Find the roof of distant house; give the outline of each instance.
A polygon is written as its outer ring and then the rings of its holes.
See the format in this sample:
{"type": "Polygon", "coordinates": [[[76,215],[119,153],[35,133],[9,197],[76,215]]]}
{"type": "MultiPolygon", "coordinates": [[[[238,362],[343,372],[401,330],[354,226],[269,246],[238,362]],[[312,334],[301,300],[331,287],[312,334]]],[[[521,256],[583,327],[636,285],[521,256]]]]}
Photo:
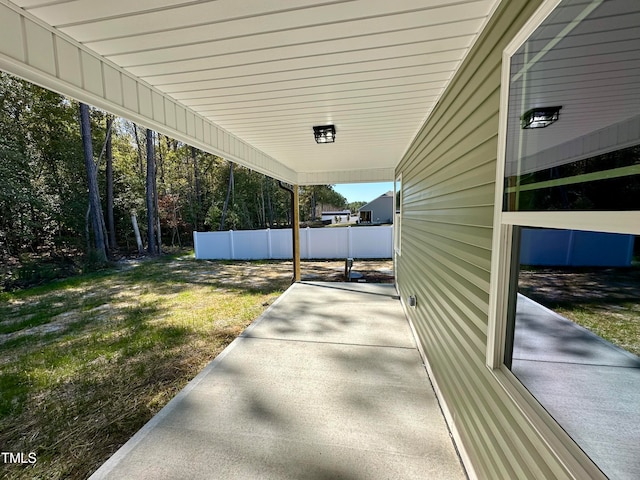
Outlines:
{"type": "Polygon", "coordinates": [[[359,208],[358,211],[362,210],[363,208],[368,206],[377,200],[383,198],[388,198],[392,199],[394,195],[394,191],[389,191],[383,194],[382,194],[359,208]]]}

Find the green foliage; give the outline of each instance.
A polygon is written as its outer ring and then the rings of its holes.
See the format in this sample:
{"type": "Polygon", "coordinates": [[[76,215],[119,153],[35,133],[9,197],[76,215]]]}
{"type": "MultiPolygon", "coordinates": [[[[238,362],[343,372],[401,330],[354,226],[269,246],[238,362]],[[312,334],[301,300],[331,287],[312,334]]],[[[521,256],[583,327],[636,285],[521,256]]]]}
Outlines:
{"type": "Polygon", "coordinates": [[[347,203],[346,198],[334,190],[332,185],[314,185],[312,186],[305,186],[300,188],[299,196],[300,208],[300,217],[301,221],[315,220],[320,218],[320,213],[324,210],[342,210],[347,208],[347,203]]]}
{"type": "Polygon", "coordinates": [[[0,235],[3,239],[2,254],[16,254],[26,249],[49,248],[77,245],[78,233],[82,231],[84,220],[83,208],[85,191],[84,177],[78,175],[83,169],[79,138],[79,132],[74,105],[64,97],[1,73],[0,78],[0,139],[0,165],[3,184],[0,194],[0,235]]]}
{"type": "Polygon", "coordinates": [[[360,208],[368,203],[367,201],[354,201],[356,202],[352,202],[348,203],[347,208],[353,213],[357,212],[360,208]]]}
{"type": "MultiPolygon", "coordinates": [[[[78,103],[62,96],[0,72],[0,289],[37,284],[79,271],[102,267],[94,262],[87,237],[86,218],[88,203],[88,189],[78,117],[78,103]],[[62,261],[65,256],[73,260],[62,261]]],[[[156,152],[158,211],[164,245],[179,246],[192,243],[192,231],[219,230],[229,181],[230,163],[214,155],[200,151],[163,135],[157,135],[156,152]]],[[[142,238],[147,238],[145,191],[146,161],[145,129],[117,118],[111,131],[113,158],[113,201],[115,240],[121,252],[138,251],[130,216],[135,213],[142,238]]],[[[235,164],[234,177],[223,229],[239,230],[290,226],[290,194],[279,186],[277,180],[235,164]]],[[[346,200],[329,185],[300,188],[301,220],[312,218],[323,208],[341,209],[346,206],[346,200]]],[[[103,152],[106,136],[107,115],[102,110],[90,109],[93,155],[98,167],[98,181],[103,210],[106,210],[106,162],[103,152]]]]}
{"type": "Polygon", "coordinates": [[[22,288],[49,282],[56,279],[64,278],[79,272],[78,266],[70,259],[64,257],[41,259],[34,259],[27,257],[22,262],[17,271],[17,277],[13,286],[22,288]]]}

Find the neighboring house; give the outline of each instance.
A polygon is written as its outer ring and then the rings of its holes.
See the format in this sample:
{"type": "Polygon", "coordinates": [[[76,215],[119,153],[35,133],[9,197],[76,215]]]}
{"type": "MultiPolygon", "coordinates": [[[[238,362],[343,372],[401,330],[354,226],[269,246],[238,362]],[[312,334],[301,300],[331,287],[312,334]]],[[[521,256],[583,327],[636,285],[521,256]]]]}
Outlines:
{"type": "Polygon", "coordinates": [[[358,210],[359,214],[359,223],[388,224],[393,223],[393,213],[394,195],[392,190],[381,195],[377,198],[363,206],[358,210]]]}
{"type": "MultiPolygon", "coordinates": [[[[640,3],[632,0],[480,0],[456,2],[398,2],[371,2],[375,25],[362,17],[363,2],[342,2],[333,27],[363,25],[375,32],[375,48],[349,47],[322,37],[333,29],[312,25],[314,40],[305,40],[313,55],[296,54],[286,33],[308,38],[295,9],[288,9],[281,25],[301,25],[275,32],[285,39],[276,54],[264,44],[267,32],[257,36],[251,29],[259,15],[235,14],[229,32],[241,31],[244,50],[220,52],[215,41],[232,50],[227,31],[179,16],[184,31],[176,31],[168,16],[162,35],[149,34],[142,49],[134,40],[140,25],[155,26],[165,7],[131,18],[123,11],[110,16],[87,7],[78,13],[89,18],[84,24],[65,1],[20,8],[25,2],[0,2],[0,67],[24,78],[122,115],[161,132],[294,185],[387,181],[395,179],[400,195],[400,211],[396,225],[396,281],[399,294],[426,361],[432,382],[471,479],[578,479],[605,478],[594,461],[614,478],[638,478],[638,437],[611,463],[589,458],[581,446],[600,441],[603,432],[638,435],[638,393],[623,396],[609,380],[626,369],[599,364],[536,398],[512,369],[517,265],[509,264],[519,254],[521,228],[564,229],[640,235],[637,150],[640,143],[639,49],[640,3]],[[545,402],[568,403],[573,399],[572,383],[585,379],[600,382],[592,393],[609,395],[595,413],[577,408],[584,431],[572,438],[564,428],[562,415],[553,415],[545,402]],[[361,129],[341,129],[350,93],[343,93],[333,111],[328,92],[353,84],[362,91],[356,111],[369,123],[361,129]],[[310,122],[323,123],[327,117],[337,124],[336,143],[315,145],[310,122]],[[232,133],[233,126],[263,128],[283,116],[287,124],[257,132],[255,146],[232,133]],[[376,85],[389,77],[403,80],[368,96],[369,86],[356,81],[371,72],[376,76],[365,80],[376,85]],[[164,62],[177,70],[168,78],[159,59],[168,45],[169,54],[203,56],[164,62]],[[621,411],[635,421],[622,428],[611,427],[621,411]],[[409,96],[422,82],[430,90],[418,99],[409,96]],[[402,136],[402,125],[386,128],[395,118],[407,123],[410,132],[402,136]],[[351,4],[358,22],[347,23],[343,16],[351,4]],[[208,51],[224,57],[229,67],[206,57],[208,51]],[[282,97],[264,98],[268,92],[287,92],[287,107],[282,97]],[[98,51],[112,52],[108,60],[87,48],[93,44],[98,51]],[[419,44],[419,52],[404,52],[400,46],[419,44]],[[296,107],[307,119],[297,129],[296,107]],[[220,34],[203,46],[199,37],[220,34]],[[224,129],[214,122],[218,116],[229,123],[224,129]],[[555,112],[530,110],[536,107],[556,107],[555,112]],[[401,149],[393,149],[393,138],[402,138],[401,149]],[[557,123],[540,129],[530,128],[557,119],[557,123]],[[408,115],[417,115],[422,125],[411,123],[408,115]],[[344,50],[326,52],[334,42],[344,50]],[[215,65],[213,71],[199,70],[207,64],[215,65]],[[397,39],[393,45],[383,43],[386,37],[397,39]],[[304,102],[296,105],[293,89],[304,102]],[[196,112],[214,110],[209,118],[196,112]],[[314,115],[316,99],[323,107],[314,115]],[[279,114],[268,111],[270,101],[279,114]]],[[[385,211],[363,206],[367,221],[392,221],[393,197],[385,211]]],[[[538,362],[532,380],[548,380],[550,362],[538,362]]],[[[191,2],[186,9],[211,8],[227,2],[191,2]]],[[[602,442],[598,448],[614,455],[623,448],[602,442]]],[[[333,5],[321,5],[319,22],[330,17],[333,5]]],[[[562,371],[576,371],[577,363],[566,362],[562,371]]],[[[562,347],[570,353],[574,346],[569,339],[562,347]]],[[[132,1],[117,8],[135,8],[132,1]]],[[[350,43],[358,36],[343,34],[350,43]]]]}
{"type": "Polygon", "coordinates": [[[340,223],[349,223],[351,218],[351,214],[350,210],[343,210],[339,211],[323,211],[321,214],[321,221],[329,221],[333,224],[340,223]]]}
{"type": "MultiPolygon", "coordinates": [[[[317,203],[315,207],[314,216],[317,220],[328,212],[343,212],[344,210],[342,205],[334,205],[321,203],[317,203]]],[[[324,218],[321,219],[324,220],[324,218]]]]}

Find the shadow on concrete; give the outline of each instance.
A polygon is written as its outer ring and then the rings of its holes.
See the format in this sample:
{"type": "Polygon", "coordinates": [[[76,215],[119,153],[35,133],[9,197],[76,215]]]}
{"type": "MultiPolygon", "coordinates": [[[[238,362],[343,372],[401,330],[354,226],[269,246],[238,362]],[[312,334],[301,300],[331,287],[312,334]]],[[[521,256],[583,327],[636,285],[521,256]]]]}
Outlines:
{"type": "Polygon", "coordinates": [[[530,392],[608,477],[618,479],[637,479],[640,468],[640,358],[608,342],[589,331],[526,297],[519,295],[517,309],[512,371],[530,392]]]}
{"type": "Polygon", "coordinates": [[[396,478],[464,479],[465,475],[455,451],[408,324],[391,285],[385,291],[373,293],[369,286],[305,284],[294,285],[220,355],[146,426],[94,474],[93,479],[109,478],[340,479],[354,480],[396,478]]]}

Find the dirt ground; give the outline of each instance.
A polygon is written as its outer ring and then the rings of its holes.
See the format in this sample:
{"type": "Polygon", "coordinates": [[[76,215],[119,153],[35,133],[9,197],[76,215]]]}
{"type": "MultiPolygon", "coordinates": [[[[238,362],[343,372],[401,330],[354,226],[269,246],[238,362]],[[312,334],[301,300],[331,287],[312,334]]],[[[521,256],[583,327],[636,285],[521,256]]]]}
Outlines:
{"type": "Polygon", "coordinates": [[[640,268],[633,268],[541,268],[521,271],[519,278],[519,288],[522,293],[547,305],[562,305],[578,303],[605,304],[614,304],[622,302],[632,302],[637,303],[640,298],[640,268]]]}
{"type": "MultiPolygon", "coordinates": [[[[358,277],[353,274],[361,274],[362,278],[353,278],[353,281],[372,283],[394,283],[393,260],[355,260],[351,269],[352,277],[358,277]]],[[[345,261],[301,261],[301,272],[302,280],[320,281],[341,282],[345,281],[345,261]]]]}
{"type": "Polygon", "coordinates": [[[565,317],[586,328],[612,343],[640,357],[640,268],[636,266],[628,268],[567,268],[561,269],[543,268],[520,271],[519,288],[520,292],[565,317]]]}
{"type": "MultiPolygon", "coordinates": [[[[224,279],[224,285],[242,287],[263,288],[273,282],[287,282],[291,280],[293,275],[292,261],[245,262],[241,261],[226,262],[216,261],[202,261],[210,264],[212,270],[200,269],[193,274],[195,281],[200,276],[215,275],[218,280],[224,279]]],[[[331,260],[309,261],[302,260],[301,265],[301,281],[345,282],[345,267],[344,260],[331,260]]],[[[355,260],[351,272],[361,274],[360,278],[351,281],[374,283],[394,283],[393,260],[355,260]]]]}

